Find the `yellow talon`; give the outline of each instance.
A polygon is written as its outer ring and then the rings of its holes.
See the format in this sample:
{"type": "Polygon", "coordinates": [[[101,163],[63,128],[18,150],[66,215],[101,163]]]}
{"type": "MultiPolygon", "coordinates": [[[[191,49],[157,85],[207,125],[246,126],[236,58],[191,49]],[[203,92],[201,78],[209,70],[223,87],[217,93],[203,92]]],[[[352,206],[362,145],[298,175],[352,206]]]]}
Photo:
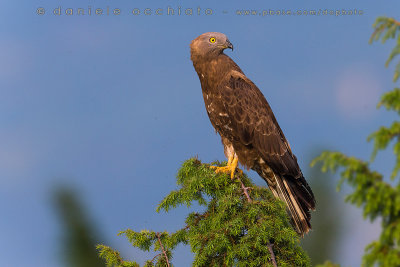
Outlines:
{"type": "Polygon", "coordinates": [[[230,173],[231,179],[233,179],[236,170],[236,168],[241,175],[244,172],[238,168],[237,169],[238,164],[238,157],[234,157],[232,156],[230,157],[229,157],[227,166],[222,167],[212,166],[209,167],[215,169],[215,172],[218,173],[230,173]]]}

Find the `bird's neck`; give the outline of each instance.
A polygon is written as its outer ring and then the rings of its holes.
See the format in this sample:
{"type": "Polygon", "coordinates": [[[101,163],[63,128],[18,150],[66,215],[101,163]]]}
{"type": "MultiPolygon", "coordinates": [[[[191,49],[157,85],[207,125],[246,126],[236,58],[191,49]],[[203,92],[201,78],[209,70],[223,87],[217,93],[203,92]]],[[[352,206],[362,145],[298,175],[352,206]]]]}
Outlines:
{"type": "Polygon", "coordinates": [[[191,58],[193,62],[194,67],[198,75],[202,85],[203,90],[207,88],[211,88],[214,86],[218,85],[219,81],[228,73],[233,70],[241,71],[234,61],[228,56],[222,53],[217,56],[210,57],[206,57],[192,54],[191,58]]]}

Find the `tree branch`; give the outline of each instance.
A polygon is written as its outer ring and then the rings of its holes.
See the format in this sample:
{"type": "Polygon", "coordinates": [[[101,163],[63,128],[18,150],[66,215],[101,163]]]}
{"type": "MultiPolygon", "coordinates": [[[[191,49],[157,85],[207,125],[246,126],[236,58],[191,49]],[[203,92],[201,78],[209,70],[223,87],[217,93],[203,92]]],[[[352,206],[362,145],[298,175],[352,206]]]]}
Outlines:
{"type": "MultiPolygon", "coordinates": [[[[245,186],[239,176],[236,176],[236,177],[239,181],[241,185],[241,190],[242,188],[243,192],[247,199],[247,202],[251,203],[252,201],[248,192],[249,187],[245,187],[245,186]]],[[[273,251],[273,244],[272,244],[269,242],[267,242],[267,246],[269,251],[271,255],[271,261],[274,267],[277,267],[276,259],[275,255],[273,251]]]]}
{"type": "Polygon", "coordinates": [[[251,203],[252,201],[249,195],[248,191],[249,187],[245,187],[243,183],[240,179],[238,176],[238,178],[241,184],[241,187],[245,196],[246,196],[248,202],[251,203]]]}
{"type": "Polygon", "coordinates": [[[160,233],[156,233],[156,235],[158,239],[159,243],[163,253],[166,260],[167,266],[170,267],[170,265],[169,260],[163,245],[161,241],[161,235],[160,233]]]}
{"type": "Polygon", "coordinates": [[[275,255],[273,251],[273,244],[269,243],[267,245],[269,251],[271,255],[271,260],[274,267],[278,267],[277,266],[275,255]]]}
{"type": "Polygon", "coordinates": [[[399,26],[400,26],[400,22],[394,19],[393,18],[393,23],[399,26]]]}
{"type": "Polygon", "coordinates": [[[162,253],[158,253],[160,254],[155,255],[151,261],[152,263],[154,261],[156,257],[161,256],[162,253]]]}

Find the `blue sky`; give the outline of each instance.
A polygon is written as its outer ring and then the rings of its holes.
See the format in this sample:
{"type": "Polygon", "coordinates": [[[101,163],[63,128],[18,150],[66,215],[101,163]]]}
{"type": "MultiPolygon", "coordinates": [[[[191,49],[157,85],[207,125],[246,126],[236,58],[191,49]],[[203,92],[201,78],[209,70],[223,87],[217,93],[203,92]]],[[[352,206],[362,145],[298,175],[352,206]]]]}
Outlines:
{"type": "MultiPolygon", "coordinates": [[[[134,229],[177,230],[188,209],[182,208],[168,214],[155,214],[155,206],[175,185],[174,176],[182,161],[196,154],[203,162],[224,158],[222,146],[206,115],[199,82],[190,60],[189,43],[202,32],[217,31],[225,33],[236,48],[226,52],[259,87],[268,100],[303,169],[309,164],[308,154],[316,147],[329,147],[367,160],[372,148],[371,144],[366,145],[366,136],[380,125],[389,123],[395,116],[376,108],[378,96],[394,87],[392,82],[393,66],[385,70],[384,63],[394,43],[367,45],[373,22],[379,16],[397,16],[400,5],[398,1],[385,1],[385,5],[372,1],[337,1],[333,2],[309,1],[302,4],[297,1],[229,1],[216,3],[211,1],[109,1],[6,1],[0,10],[0,192],[1,266],[59,266],[58,247],[60,226],[50,201],[53,188],[62,183],[77,188],[100,231],[108,243],[122,251],[124,255],[142,261],[147,255],[131,249],[126,239],[116,236],[117,232],[128,227],[134,229]],[[289,9],[346,10],[355,8],[363,11],[363,15],[349,16],[237,16],[236,9],[289,9]],[[129,12],[135,8],[167,9],[212,8],[213,15],[135,15],[129,12]],[[89,8],[120,8],[120,16],[52,15],[53,9],[89,8]],[[39,6],[47,10],[43,16],[35,14],[39,6]]],[[[346,265],[358,266],[364,246],[376,236],[380,226],[361,222],[359,210],[348,208],[349,224],[345,230],[354,233],[342,242],[350,248],[333,261],[346,265]]],[[[395,160],[388,152],[376,159],[374,166],[388,174],[395,160]]],[[[188,248],[180,248],[175,257],[175,266],[188,266],[191,257],[188,248]]],[[[251,176],[260,183],[256,174],[252,172],[251,176]]]]}

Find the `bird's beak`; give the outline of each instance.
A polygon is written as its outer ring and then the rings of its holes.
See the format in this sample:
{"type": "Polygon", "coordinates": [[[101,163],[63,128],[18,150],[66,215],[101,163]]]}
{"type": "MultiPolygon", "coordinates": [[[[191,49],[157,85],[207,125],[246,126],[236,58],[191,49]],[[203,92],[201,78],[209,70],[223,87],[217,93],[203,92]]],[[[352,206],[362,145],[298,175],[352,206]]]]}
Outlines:
{"type": "Polygon", "coordinates": [[[233,52],[233,46],[231,42],[227,39],[225,44],[225,48],[228,48],[232,50],[233,52]]]}

